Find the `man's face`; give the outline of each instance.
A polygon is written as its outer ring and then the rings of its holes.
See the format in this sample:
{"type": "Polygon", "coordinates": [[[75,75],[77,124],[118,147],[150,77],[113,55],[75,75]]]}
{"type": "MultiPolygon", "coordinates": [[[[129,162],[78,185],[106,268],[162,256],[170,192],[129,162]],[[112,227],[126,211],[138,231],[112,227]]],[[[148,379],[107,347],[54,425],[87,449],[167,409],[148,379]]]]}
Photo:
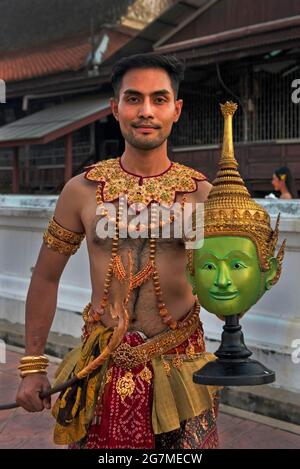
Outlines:
{"type": "Polygon", "coordinates": [[[144,150],[150,150],[158,147],[162,145],[170,135],[173,123],[179,119],[182,106],[182,100],[176,100],[169,75],[162,69],[148,68],[146,69],[133,69],[127,72],[124,76],[121,85],[118,99],[113,99],[111,103],[114,116],[119,121],[122,134],[126,142],[137,149],[144,150]]]}
{"type": "Polygon", "coordinates": [[[223,316],[243,313],[256,303],[264,291],[264,276],[260,269],[259,261],[254,243],[248,238],[224,236],[225,237],[213,237],[205,239],[203,247],[195,251],[194,256],[194,261],[195,275],[194,280],[196,293],[200,303],[207,310],[212,313],[223,316]]]}

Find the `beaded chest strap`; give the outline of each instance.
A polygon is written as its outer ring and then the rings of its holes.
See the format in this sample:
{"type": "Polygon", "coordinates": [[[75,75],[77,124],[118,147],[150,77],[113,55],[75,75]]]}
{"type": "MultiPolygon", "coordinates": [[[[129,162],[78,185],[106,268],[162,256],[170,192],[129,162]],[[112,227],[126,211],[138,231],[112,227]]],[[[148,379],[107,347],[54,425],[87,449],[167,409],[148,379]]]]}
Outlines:
{"type": "MultiPolygon", "coordinates": [[[[90,313],[89,322],[96,322],[100,320],[108,303],[109,291],[113,276],[121,282],[126,279],[126,272],[121,257],[118,253],[120,232],[120,225],[125,207],[125,197],[128,205],[141,204],[146,207],[151,203],[151,224],[161,226],[157,213],[157,204],[170,209],[176,198],[176,193],[190,193],[197,190],[197,181],[207,180],[205,176],[200,172],[177,163],[171,163],[170,168],[159,175],[146,177],[131,174],[123,169],[120,158],[114,158],[88,167],[85,176],[87,180],[98,182],[96,194],[96,199],[100,215],[109,218],[108,211],[105,207],[105,202],[119,201],[117,216],[114,220],[115,232],[112,241],[111,257],[105,279],[104,286],[104,293],[98,308],[93,308],[90,313]]],[[[150,234],[149,241],[149,259],[145,266],[131,278],[129,291],[139,287],[152,277],[160,315],[162,322],[173,330],[177,328],[177,323],[170,314],[163,299],[158,271],[155,260],[156,254],[156,238],[150,234]]],[[[184,207],[185,194],[181,202],[181,211],[184,207]]],[[[174,222],[175,216],[170,216],[170,223],[174,222]]],[[[137,230],[141,230],[140,225],[137,230]]]]}

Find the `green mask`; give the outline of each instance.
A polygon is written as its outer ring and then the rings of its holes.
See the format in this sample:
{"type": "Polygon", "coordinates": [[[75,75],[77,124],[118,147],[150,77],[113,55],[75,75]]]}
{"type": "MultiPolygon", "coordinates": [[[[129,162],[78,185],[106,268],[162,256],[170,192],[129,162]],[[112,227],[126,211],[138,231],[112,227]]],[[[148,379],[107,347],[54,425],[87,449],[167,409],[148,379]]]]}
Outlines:
{"type": "Polygon", "coordinates": [[[273,257],[269,259],[269,269],[266,273],[261,270],[255,244],[249,239],[245,237],[225,236],[206,238],[202,247],[194,251],[194,276],[188,272],[189,280],[193,287],[193,293],[196,294],[201,305],[208,311],[219,316],[226,316],[245,313],[250,307],[256,303],[266,290],[270,289],[277,270],[277,260],[273,257]]]}

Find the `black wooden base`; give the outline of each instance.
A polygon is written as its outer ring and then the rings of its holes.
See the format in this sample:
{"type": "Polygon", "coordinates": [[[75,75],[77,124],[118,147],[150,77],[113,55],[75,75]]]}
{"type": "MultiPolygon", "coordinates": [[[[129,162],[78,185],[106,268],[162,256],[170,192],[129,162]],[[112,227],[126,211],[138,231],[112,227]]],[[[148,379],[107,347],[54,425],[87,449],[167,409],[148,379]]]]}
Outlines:
{"type": "Polygon", "coordinates": [[[257,385],[271,383],[275,381],[275,373],[271,370],[267,369],[264,365],[257,361],[249,358],[253,353],[246,347],[238,316],[234,315],[225,317],[225,324],[223,327],[222,340],[219,348],[215,353],[217,359],[207,364],[202,368],[193,374],[193,381],[198,384],[212,385],[237,386],[257,385]]]}

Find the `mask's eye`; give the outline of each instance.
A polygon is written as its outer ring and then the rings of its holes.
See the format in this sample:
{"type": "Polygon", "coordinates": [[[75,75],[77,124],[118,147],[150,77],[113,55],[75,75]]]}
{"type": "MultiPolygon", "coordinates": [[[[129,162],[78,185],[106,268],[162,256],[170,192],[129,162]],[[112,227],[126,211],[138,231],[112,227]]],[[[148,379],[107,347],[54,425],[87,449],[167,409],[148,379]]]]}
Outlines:
{"type": "Polygon", "coordinates": [[[240,270],[247,267],[246,266],[245,264],[244,264],[240,261],[236,261],[232,262],[232,268],[235,270],[240,270]]]}
{"type": "Polygon", "coordinates": [[[207,270],[211,271],[216,269],[215,265],[214,264],[210,262],[206,262],[203,266],[202,268],[203,270],[207,270]]]}

